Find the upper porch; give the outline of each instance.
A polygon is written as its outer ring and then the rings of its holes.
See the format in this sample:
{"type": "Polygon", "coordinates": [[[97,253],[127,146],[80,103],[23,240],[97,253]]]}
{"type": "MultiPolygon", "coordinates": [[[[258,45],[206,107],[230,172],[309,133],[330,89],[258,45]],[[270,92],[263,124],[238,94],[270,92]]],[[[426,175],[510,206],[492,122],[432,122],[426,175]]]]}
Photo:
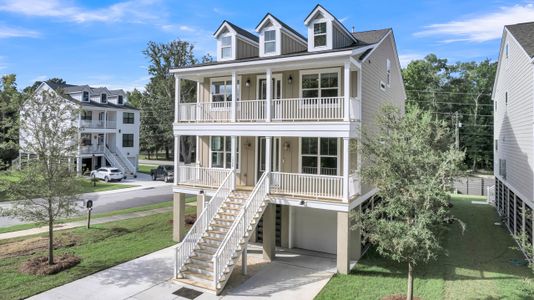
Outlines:
{"type": "MultiPolygon", "coordinates": [[[[172,70],[176,78],[175,119],[174,129],[176,134],[186,134],[195,135],[204,130],[211,130],[220,126],[231,126],[225,128],[248,128],[248,130],[259,130],[292,124],[291,127],[312,124],[324,124],[328,126],[336,126],[343,131],[349,131],[356,126],[350,125],[361,120],[362,80],[361,64],[358,59],[365,48],[330,53],[296,56],[284,58],[265,59],[220,64],[211,64],[172,70]],[[196,101],[184,103],[182,91],[184,80],[196,81],[196,101]]],[[[281,130],[288,127],[280,127],[281,130]]]]}

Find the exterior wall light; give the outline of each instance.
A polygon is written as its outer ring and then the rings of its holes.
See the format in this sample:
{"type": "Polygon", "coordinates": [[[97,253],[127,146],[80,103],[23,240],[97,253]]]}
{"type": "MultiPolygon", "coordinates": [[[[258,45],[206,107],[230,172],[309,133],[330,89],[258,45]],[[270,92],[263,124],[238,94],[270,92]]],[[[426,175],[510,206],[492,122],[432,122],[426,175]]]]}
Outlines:
{"type": "Polygon", "coordinates": [[[247,79],[245,83],[246,87],[249,87],[250,85],[250,79],[247,79]]]}
{"type": "Polygon", "coordinates": [[[288,80],[288,84],[292,84],[292,79],[293,81],[292,75],[289,75],[288,80]]]}

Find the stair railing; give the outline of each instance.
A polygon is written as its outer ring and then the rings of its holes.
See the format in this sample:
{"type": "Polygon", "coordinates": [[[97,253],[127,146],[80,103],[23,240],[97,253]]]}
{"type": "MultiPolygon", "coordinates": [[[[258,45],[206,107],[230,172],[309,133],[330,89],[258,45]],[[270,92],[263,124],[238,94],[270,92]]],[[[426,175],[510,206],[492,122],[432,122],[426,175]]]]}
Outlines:
{"type": "Polygon", "coordinates": [[[136,168],[132,162],[127,158],[121,150],[117,148],[116,154],[117,152],[117,157],[121,160],[123,164],[131,173],[135,174],[136,172],[136,168]]]}
{"type": "Polygon", "coordinates": [[[214,277],[213,277],[215,289],[219,289],[218,282],[222,279],[226,267],[230,264],[239,245],[245,237],[248,231],[248,228],[261,207],[265,199],[268,192],[268,183],[267,179],[271,174],[267,172],[264,172],[260,179],[241,210],[225,237],[213,258],[214,272],[214,277]]]}
{"type": "Polygon", "coordinates": [[[107,146],[104,146],[104,154],[106,159],[113,165],[119,168],[125,173],[125,167],[120,163],[115,155],[111,152],[107,146]]]}
{"type": "Polygon", "coordinates": [[[202,237],[207,229],[213,218],[216,214],[224,200],[229,196],[232,191],[233,184],[235,181],[235,170],[231,170],[222,183],[190,229],[182,241],[176,249],[175,256],[175,276],[178,276],[179,273],[189,257],[190,257],[199,241],[202,237]]]}

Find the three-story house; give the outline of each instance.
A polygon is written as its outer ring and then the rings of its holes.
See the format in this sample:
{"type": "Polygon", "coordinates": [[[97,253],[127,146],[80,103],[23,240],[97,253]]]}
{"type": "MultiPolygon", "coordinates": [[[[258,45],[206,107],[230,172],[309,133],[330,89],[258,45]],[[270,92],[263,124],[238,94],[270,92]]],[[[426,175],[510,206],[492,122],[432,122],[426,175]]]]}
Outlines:
{"type": "Polygon", "coordinates": [[[276,247],[297,248],[336,254],[338,272],[349,273],[351,262],[360,258],[363,241],[360,232],[351,229],[350,211],[366,208],[376,192],[375,188],[361,183],[358,171],[365,162],[358,153],[363,130],[371,137],[376,130],[376,118],[384,104],[390,103],[404,110],[405,94],[393,31],[388,29],[353,32],[322,6],[317,5],[304,20],[307,36],[302,35],[268,12],[258,24],[253,34],[228,21],[223,21],[214,34],[217,45],[217,61],[170,70],[176,80],[174,135],[175,139],[174,238],[182,243],[176,250],[176,277],[185,282],[202,286],[220,292],[230,275],[237,259],[241,256],[246,263],[247,242],[262,242],[264,258],[274,260],[276,247]],[[184,236],[185,194],[198,195],[201,212],[191,230],[184,236]],[[180,136],[196,136],[197,147],[196,163],[188,165],[179,164],[180,136]],[[195,103],[182,103],[180,89],[183,79],[197,83],[197,98],[195,103]]]}

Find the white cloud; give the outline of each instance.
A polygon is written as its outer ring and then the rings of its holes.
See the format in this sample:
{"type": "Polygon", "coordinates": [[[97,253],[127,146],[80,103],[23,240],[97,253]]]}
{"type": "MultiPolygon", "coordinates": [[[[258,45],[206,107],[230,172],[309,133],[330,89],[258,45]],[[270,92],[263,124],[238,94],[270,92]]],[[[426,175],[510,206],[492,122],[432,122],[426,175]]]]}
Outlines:
{"type": "Polygon", "coordinates": [[[502,7],[497,11],[475,16],[461,20],[454,20],[446,23],[434,24],[425,27],[425,30],[413,34],[418,37],[439,36],[444,36],[443,43],[461,42],[483,42],[498,39],[501,37],[504,25],[534,21],[534,4],[525,4],[523,5],[518,5],[502,7]]]}
{"type": "Polygon", "coordinates": [[[37,32],[32,30],[17,28],[4,26],[0,25],[0,39],[5,38],[26,37],[35,38],[41,35],[37,32]]]}
{"type": "Polygon", "coordinates": [[[93,10],[74,5],[72,1],[64,0],[49,0],[45,1],[39,0],[0,0],[0,11],[2,11],[29,16],[46,17],[51,17],[78,23],[93,22],[107,22],[128,21],[134,23],[150,20],[158,20],[158,15],[150,13],[149,8],[160,0],[143,0],[137,1],[133,0],[121,2],[102,8],[93,10]]]}
{"type": "Polygon", "coordinates": [[[193,27],[187,25],[173,24],[165,24],[160,26],[163,31],[170,32],[195,32],[198,30],[193,27]]]}
{"type": "Polygon", "coordinates": [[[408,53],[404,54],[399,54],[399,60],[402,68],[405,68],[411,61],[423,59],[424,57],[424,55],[417,53],[408,53]]]}

